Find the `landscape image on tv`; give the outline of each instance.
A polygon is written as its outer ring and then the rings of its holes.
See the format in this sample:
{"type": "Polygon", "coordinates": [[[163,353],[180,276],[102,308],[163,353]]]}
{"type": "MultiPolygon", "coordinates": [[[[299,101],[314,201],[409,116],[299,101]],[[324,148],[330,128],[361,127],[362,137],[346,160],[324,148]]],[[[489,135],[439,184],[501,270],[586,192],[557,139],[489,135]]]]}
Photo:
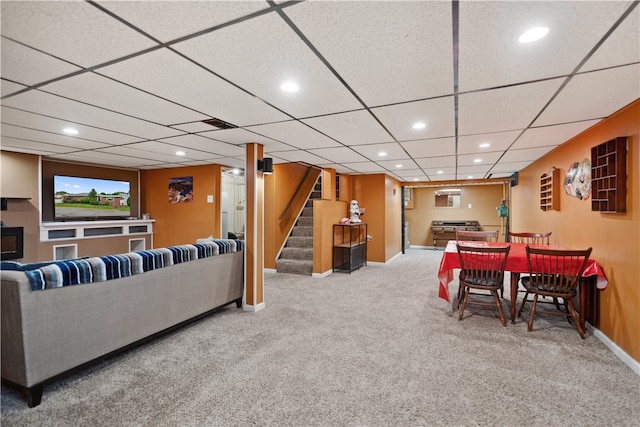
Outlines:
{"type": "Polygon", "coordinates": [[[54,180],[54,214],[56,220],[110,219],[131,217],[130,204],[130,182],[123,181],[55,175],[54,180]]]}

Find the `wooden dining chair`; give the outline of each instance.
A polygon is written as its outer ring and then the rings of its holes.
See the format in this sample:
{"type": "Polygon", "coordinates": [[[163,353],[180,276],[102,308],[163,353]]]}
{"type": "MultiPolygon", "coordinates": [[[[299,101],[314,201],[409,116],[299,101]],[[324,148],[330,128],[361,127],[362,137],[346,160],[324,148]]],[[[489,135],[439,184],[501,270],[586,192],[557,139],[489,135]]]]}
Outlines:
{"type": "Polygon", "coordinates": [[[456,241],[480,241],[497,242],[499,230],[491,231],[474,231],[460,230],[456,230],[456,241]]]}
{"type": "Polygon", "coordinates": [[[466,306],[470,304],[488,306],[496,306],[503,326],[506,326],[506,321],[497,291],[503,286],[505,268],[510,246],[500,247],[483,247],[467,246],[456,244],[460,263],[459,287],[459,320],[462,320],[466,306]],[[493,296],[494,302],[490,303],[475,298],[469,299],[469,295],[493,296]]]}
{"type": "Polygon", "coordinates": [[[528,262],[529,275],[521,279],[526,291],[524,299],[518,312],[519,317],[528,301],[529,294],[533,294],[532,306],[528,326],[528,331],[532,331],[534,318],[537,313],[541,313],[564,316],[568,318],[569,322],[573,321],[577,328],[581,338],[585,338],[584,330],[580,323],[577,313],[573,306],[572,300],[577,294],[577,288],[583,272],[592,250],[592,247],[585,250],[557,250],[538,247],[534,248],[527,245],[526,250],[528,262]],[[553,298],[556,305],[557,310],[544,310],[537,307],[540,296],[553,298]],[[562,299],[564,306],[564,311],[558,305],[558,299],[562,299]]]}
{"type": "Polygon", "coordinates": [[[523,232],[513,232],[509,231],[510,242],[511,241],[515,243],[523,243],[533,245],[550,245],[550,236],[552,232],[541,233],[523,232]]]}
{"type": "MultiPolygon", "coordinates": [[[[516,243],[520,243],[534,245],[550,245],[550,236],[552,232],[539,233],[533,232],[513,232],[509,231],[509,241],[516,243]]],[[[519,285],[521,277],[521,274],[513,272],[511,274],[515,275],[515,280],[519,285]]],[[[524,292],[524,290],[518,289],[519,292],[524,292]]],[[[501,295],[503,298],[503,290],[501,295]]]]}

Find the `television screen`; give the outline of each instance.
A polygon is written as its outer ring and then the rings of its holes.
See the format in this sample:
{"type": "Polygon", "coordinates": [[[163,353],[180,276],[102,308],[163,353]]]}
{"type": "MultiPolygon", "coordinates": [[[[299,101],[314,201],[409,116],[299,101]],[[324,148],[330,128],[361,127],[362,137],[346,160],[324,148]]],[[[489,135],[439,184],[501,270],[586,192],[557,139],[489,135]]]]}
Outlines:
{"type": "Polygon", "coordinates": [[[54,175],[54,215],[56,220],[76,220],[125,219],[131,217],[130,202],[130,183],[126,181],[54,175]]]}

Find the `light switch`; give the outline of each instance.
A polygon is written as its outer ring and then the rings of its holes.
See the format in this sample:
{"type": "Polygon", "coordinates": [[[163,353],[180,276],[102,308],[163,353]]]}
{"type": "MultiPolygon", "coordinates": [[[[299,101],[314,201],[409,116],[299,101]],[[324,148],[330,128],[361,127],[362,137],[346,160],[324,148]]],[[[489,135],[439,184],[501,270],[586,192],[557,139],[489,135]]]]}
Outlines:
{"type": "Polygon", "coordinates": [[[470,202],[468,205],[469,210],[470,209],[472,208],[472,204],[470,202]]]}
{"type": "Polygon", "coordinates": [[[214,196],[212,195],[207,195],[207,203],[213,203],[214,201],[214,196]]]}

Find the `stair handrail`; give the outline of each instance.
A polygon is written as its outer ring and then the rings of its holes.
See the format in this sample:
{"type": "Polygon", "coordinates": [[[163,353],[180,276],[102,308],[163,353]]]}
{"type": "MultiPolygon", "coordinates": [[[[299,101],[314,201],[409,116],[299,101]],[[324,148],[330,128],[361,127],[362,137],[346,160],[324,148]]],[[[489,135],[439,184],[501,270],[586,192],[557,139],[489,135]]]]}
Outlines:
{"type": "Polygon", "coordinates": [[[305,174],[299,183],[296,189],[286,205],[283,211],[279,217],[281,221],[286,215],[293,202],[301,189],[303,185],[310,173],[313,168],[313,166],[309,166],[306,171],[305,174]]]}

